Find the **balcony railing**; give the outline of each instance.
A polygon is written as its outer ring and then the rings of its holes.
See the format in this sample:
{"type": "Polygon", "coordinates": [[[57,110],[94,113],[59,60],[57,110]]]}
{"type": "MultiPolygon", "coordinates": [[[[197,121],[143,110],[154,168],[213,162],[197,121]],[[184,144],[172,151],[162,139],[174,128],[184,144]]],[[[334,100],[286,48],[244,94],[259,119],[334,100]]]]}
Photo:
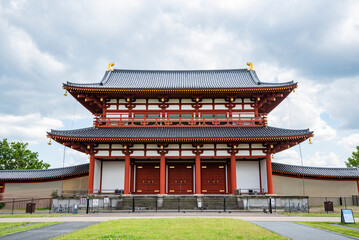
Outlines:
{"type": "Polygon", "coordinates": [[[94,127],[161,127],[165,126],[178,127],[188,127],[223,126],[241,126],[252,127],[265,126],[267,125],[267,121],[265,117],[194,117],[196,116],[188,117],[128,117],[128,115],[117,115],[117,117],[110,117],[104,118],[100,116],[96,116],[94,122],[94,127]]]}

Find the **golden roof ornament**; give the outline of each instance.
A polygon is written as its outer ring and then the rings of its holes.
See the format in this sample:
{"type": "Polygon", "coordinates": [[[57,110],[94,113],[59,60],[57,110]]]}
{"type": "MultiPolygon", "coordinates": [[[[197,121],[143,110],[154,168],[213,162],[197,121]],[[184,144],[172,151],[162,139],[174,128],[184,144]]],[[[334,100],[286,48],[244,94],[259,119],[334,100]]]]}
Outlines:
{"type": "Polygon", "coordinates": [[[116,64],[112,63],[109,63],[108,66],[108,71],[114,71],[114,69],[112,67],[116,64]]]}
{"type": "Polygon", "coordinates": [[[247,62],[247,65],[250,66],[246,69],[249,70],[254,70],[253,65],[251,62],[247,62]]]}

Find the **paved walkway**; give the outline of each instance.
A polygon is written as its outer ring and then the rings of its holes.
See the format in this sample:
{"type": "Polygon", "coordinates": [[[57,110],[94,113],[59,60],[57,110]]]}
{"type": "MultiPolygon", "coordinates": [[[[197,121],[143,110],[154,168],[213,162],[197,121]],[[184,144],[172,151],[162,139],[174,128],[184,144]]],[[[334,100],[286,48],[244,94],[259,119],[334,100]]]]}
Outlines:
{"type": "Polygon", "coordinates": [[[64,234],[66,234],[78,229],[84,228],[91,225],[97,223],[95,222],[66,222],[68,223],[54,224],[56,225],[47,226],[42,228],[34,229],[9,235],[2,237],[0,237],[1,240],[17,240],[21,239],[32,240],[44,240],[64,234]]]}
{"type": "Polygon", "coordinates": [[[296,223],[290,222],[251,222],[257,225],[265,228],[280,235],[296,240],[307,240],[311,239],[320,240],[343,240],[354,239],[350,237],[346,237],[342,235],[327,231],[296,223]]]}

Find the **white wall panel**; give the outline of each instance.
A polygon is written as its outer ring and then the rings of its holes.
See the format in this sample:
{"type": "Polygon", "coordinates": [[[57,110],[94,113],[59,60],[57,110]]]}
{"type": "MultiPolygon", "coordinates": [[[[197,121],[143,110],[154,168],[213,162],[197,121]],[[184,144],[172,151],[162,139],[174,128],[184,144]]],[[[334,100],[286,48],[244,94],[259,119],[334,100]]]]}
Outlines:
{"type": "Polygon", "coordinates": [[[111,152],[111,156],[125,156],[125,153],[124,155],[122,150],[119,151],[113,151],[111,152]]]}
{"type": "Polygon", "coordinates": [[[191,151],[182,151],[182,156],[195,156],[195,154],[191,151]]]}
{"type": "Polygon", "coordinates": [[[250,151],[248,150],[239,150],[237,154],[235,155],[238,156],[250,156],[250,151]]]}
{"type": "Polygon", "coordinates": [[[94,170],[94,183],[93,188],[99,190],[100,186],[101,169],[101,161],[95,159],[94,170]]]}
{"type": "Polygon", "coordinates": [[[104,161],[103,164],[102,185],[103,192],[114,192],[115,189],[124,189],[124,175],[125,163],[122,161],[114,161],[108,162],[104,161]],[[111,190],[113,191],[106,191],[106,189],[111,190]]]}
{"type": "Polygon", "coordinates": [[[166,156],[179,156],[179,151],[169,151],[167,155],[166,153],[166,156]]]}
{"type": "Polygon", "coordinates": [[[100,144],[96,147],[94,148],[96,149],[109,149],[109,144],[100,144]]]}
{"type": "Polygon", "coordinates": [[[131,149],[144,149],[144,144],[134,144],[132,148],[131,146],[131,149]]]}
{"type": "Polygon", "coordinates": [[[144,151],[143,151],[135,150],[137,151],[132,151],[134,152],[130,155],[133,156],[144,156],[144,151]]]}
{"type": "Polygon", "coordinates": [[[219,152],[218,150],[216,154],[218,155],[216,156],[230,156],[230,155],[227,151],[223,150],[219,150],[219,152]]]}
{"type": "Polygon", "coordinates": [[[167,109],[168,110],[179,110],[179,105],[169,105],[167,109]]]}
{"type": "Polygon", "coordinates": [[[224,105],[221,104],[213,106],[216,108],[214,109],[219,109],[224,110],[229,109],[224,105]]]}
{"type": "Polygon", "coordinates": [[[157,105],[149,105],[148,108],[150,110],[160,110],[161,108],[157,105]]]}
{"type": "Polygon", "coordinates": [[[264,190],[264,192],[267,192],[268,190],[267,183],[267,179],[266,164],[266,159],[264,159],[260,161],[261,169],[261,173],[262,187],[264,190]]]}
{"type": "Polygon", "coordinates": [[[95,154],[95,156],[109,156],[109,151],[107,150],[99,150],[98,153],[95,154]]]}
{"type": "Polygon", "coordinates": [[[237,161],[236,164],[237,184],[237,188],[240,189],[256,189],[258,192],[260,187],[259,178],[259,166],[258,161],[237,161]]]}
{"type": "Polygon", "coordinates": [[[160,156],[160,154],[156,151],[147,151],[146,157],[147,156],[160,156]]]}
{"type": "Polygon", "coordinates": [[[265,156],[266,154],[261,150],[252,150],[252,156],[265,156]]]}
{"type": "Polygon", "coordinates": [[[193,105],[182,105],[182,110],[192,110],[195,109],[191,106],[193,105]]]}

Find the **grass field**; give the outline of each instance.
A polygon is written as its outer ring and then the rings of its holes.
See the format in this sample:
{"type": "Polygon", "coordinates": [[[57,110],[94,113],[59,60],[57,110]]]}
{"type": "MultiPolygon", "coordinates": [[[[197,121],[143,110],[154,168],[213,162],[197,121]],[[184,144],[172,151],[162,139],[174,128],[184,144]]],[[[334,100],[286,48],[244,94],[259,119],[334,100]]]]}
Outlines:
{"type": "MultiPolygon", "coordinates": [[[[331,222],[299,222],[299,223],[311,226],[317,228],[319,228],[335,232],[346,235],[354,237],[359,238],[359,231],[357,230],[349,229],[338,226],[333,225],[333,223],[331,222]]],[[[359,228],[359,223],[351,224],[345,224],[337,223],[335,224],[351,227],[359,228]]]]}
{"type": "Polygon", "coordinates": [[[269,231],[249,223],[240,220],[224,218],[176,218],[172,219],[125,219],[103,222],[61,237],[55,239],[160,239],[245,239],[287,239],[269,231]]]}
{"type": "Polygon", "coordinates": [[[34,223],[26,222],[23,222],[19,223],[0,223],[0,236],[6,235],[7,234],[14,233],[31,229],[38,228],[50,225],[56,224],[59,222],[41,223],[34,223]]]}
{"type": "Polygon", "coordinates": [[[290,216],[298,216],[315,217],[339,217],[342,215],[339,213],[308,213],[296,212],[298,213],[293,212],[291,213],[287,212],[283,212],[282,214],[290,216]]]}

